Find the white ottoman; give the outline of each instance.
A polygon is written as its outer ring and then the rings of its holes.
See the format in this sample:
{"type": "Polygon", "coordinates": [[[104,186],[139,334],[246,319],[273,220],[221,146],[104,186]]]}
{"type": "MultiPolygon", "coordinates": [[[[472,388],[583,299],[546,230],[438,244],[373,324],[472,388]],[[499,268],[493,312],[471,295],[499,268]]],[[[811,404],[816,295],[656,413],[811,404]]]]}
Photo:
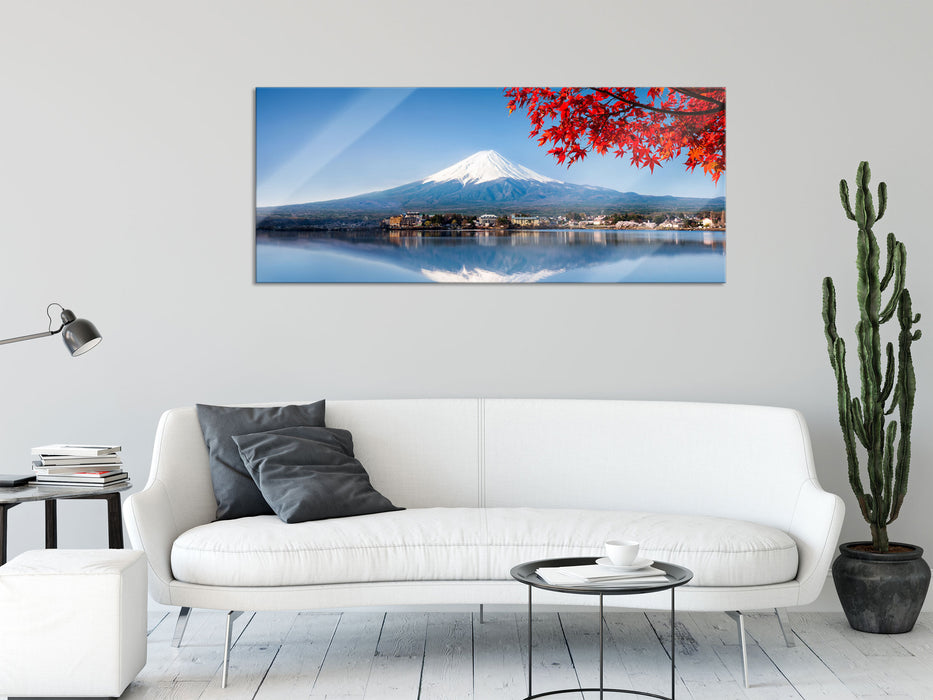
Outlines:
{"type": "Polygon", "coordinates": [[[119,696],[146,664],[147,586],[146,563],[142,552],[127,550],[67,550],[50,549],[24,552],[0,568],[0,696],[119,696]]]}

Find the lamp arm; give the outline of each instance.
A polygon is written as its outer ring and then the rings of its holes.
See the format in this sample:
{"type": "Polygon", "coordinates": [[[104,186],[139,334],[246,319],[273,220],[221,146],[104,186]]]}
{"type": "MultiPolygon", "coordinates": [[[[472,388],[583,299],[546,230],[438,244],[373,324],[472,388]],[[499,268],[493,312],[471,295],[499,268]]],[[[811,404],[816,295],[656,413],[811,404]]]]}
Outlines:
{"type": "Polygon", "coordinates": [[[50,336],[62,332],[66,322],[74,320],[74,314],[56,302],[53,302],[47,306],[47,314],[49,317],[49,329],[43,332],[0,340],[0,345],[7,344],[50,336]],[[62,325],[56,330],[52,330],[53,319],[50,310],[53,306],[57,306],[62,309],[62,325]]]}
{"type": "Polygon", "coordinates": [[[9,344],[17,342],[40,338],[41,337],[45,337],[53,335],[61,331],[60,329],[56,331],[48,331],[1,340],[0,341],[0,345],[9,344]]]}

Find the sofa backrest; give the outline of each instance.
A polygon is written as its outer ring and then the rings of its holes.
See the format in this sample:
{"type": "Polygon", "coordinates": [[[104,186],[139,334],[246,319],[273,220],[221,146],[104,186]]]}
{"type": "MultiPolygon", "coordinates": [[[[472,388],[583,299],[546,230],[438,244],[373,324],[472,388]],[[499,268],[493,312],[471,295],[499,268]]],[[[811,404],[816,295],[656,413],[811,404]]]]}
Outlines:
{"type": "Polygon", "coordinates": [[[487,400],[483,402],[483,480],[486,506],[584,507],[709,515],[755,521],[788,531],[802,485],[816,478],[806,425],[801,414],[791,409],[743,405],[609,400],[487,400]]]}
{"type": "MultiPolygon", "coordinates": [[[[398,505],[410,507],[451,506],[584,507],[702,514],[751,520],[788,530],[802,484],[816,479],[806,426],[800,413],[789,409],[740,405],[604,400],[522,399],[327,400],[326,424],[352,431],[357,456],[368,471],[375,487],[398,505]]],[[[213,519],[215,507],[206,450],[193,406],[166,411],[159,426],[149,481],[160,480],[169,494],[178,532],[213,519]]]]}
{"type": "MultiPolygon", "coordinates": [[[[353,433],[355,454],[367,469],[375,487],[395,503],[411,507],[438,506],[478,506],[481,501],[478,470],[479,428],[479,400],[381,400],[327,401],[325,419],[328,426],[348,429],[353,433]]],[[[209,458],[194,406],[169,409],[162,415],[156,434],[152,463],[147,486],[157,483],[169,497],[176,534],[214,520],[216,505],[210,475],[209,458]]]]}

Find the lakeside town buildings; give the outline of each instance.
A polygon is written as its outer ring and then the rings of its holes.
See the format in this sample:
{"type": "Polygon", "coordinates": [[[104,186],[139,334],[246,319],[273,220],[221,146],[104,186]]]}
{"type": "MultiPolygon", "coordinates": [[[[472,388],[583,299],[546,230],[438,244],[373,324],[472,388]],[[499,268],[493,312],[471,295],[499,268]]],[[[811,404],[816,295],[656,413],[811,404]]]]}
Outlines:
{"type": "Polygon", "coordinates": [[[421,212],[410,211],[384,219],[382,223],[384,228],[399,230],[451,228],[470,229],[501,228],[578,228],[658,230],[677,229],[725,229],[725,210],[697,213],[692,216],[682,215],[656,215],[650,218],[643,216],[631,219],[622,219],[617,215],[596,215],[583,218],[569,218],[563,215],[555,216],[511,215],[507,217],[491,213],[485,213],[478,216],[458,216],[457,224],[436,224],[439,215],[427,216],[421,212]]]}

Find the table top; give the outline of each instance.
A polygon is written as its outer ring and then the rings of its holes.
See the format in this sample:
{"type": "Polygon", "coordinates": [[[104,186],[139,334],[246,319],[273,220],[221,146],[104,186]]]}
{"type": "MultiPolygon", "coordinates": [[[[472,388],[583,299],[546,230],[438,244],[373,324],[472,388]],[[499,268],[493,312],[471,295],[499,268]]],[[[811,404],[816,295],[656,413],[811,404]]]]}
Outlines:
{"type": "Polygon", "coordinates": [[[510,572],[513,578],[527,585],[537,588],[570,593],[596,595],[629,595],[666,590],[683,585],[693,579],[693,572],[680,565],[656,561],[651,565],[664,571],[669,579],[665,582],[657,582],[634,585],[630,584],[614,588],[603,583],[597,586],[577,585],[570,586],[548,584],[535,573],[538,568],[592,565],[596,563],[597,557],[575,557],[538,560],[520,564],[512,568],[510,572]]]}
{"type": "Polygon", "coordinates": [[[56,499],[83,498],[107,495],[129,489],[133,486],[128,480],[119,483],[107,485],[100,487],[38,484],[34,482],[21,486],[13,487],[0,487],[0,504],[15,504],[33,501],[44,501],[56,499]]]}

